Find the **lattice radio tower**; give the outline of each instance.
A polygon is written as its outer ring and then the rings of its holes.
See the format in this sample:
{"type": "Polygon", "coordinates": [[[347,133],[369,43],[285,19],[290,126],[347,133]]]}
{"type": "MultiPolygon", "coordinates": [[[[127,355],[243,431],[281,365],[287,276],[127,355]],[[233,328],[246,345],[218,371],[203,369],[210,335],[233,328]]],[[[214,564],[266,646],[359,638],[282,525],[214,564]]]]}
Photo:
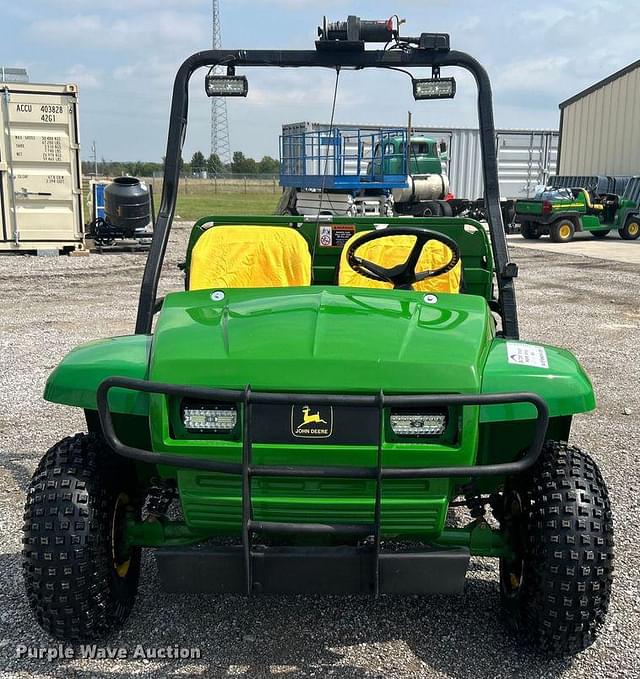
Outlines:
{"type": "MultiPolygon", "coordinates": [[[[223,97],[213,97],[211,104],[211,153],[217,154],[223,163],[229,163],[231,159],[226,99],[223,97]]],[[[221,27],[219,7],[219,0],[212,0],[213,21],[212,26],[212,45],[213,49],[221,49],[221,27]]],[[[227,72],[223,66],[217,66],[214,70],[215,73],[223,74],[227,72]]]]}

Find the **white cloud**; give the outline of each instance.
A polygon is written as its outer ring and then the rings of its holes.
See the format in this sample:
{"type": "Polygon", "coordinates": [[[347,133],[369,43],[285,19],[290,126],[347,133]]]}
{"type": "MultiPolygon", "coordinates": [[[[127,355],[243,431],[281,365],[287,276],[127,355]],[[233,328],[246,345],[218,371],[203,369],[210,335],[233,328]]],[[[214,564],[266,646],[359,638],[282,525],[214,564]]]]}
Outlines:
{"type": "MultiPolygon", "coordinates": [[[[262,5],[263,6],[279,6],[294,9],[300,9],[300,10],[319,7],[317,0],[234,0],[239,4],[252,5],[253,7],[262,5]]],[[[336,6],[340,6],[344,7],[344,0],[323,0],[323,7],[336,6]]],[[[345,9],[344,14],[346,19],[347,10],[345,9]]]]}
{"type": "Polygon", "coordinates": [[[546,56],[548,57],[532,58],[514,61],[498,71],[494,78],[494,87],[499,96],[510,100],[520,97],[526,97],[529,105],[536,106],[536,100],[542,105],[548,105],[548,100],[558,101],[558,97],[566,88],[565,82],[568,77],[573,75],[573,62],[568,56],[546,56]]]}
{"type": "Polygon", "coordinates": [[[97,72],[92,71],[85,66],[80,64],[74,64],[67,71],[64,78],[64,82],[71,82],[77,84],[81,90],[86,89],[92,89],[100,87],[101,83],[101,79],[97,72]]]}
{"type": "Polygon", "coordinates": [[[209,31],[198,14],[169,11],[157,11],[134,15],[130,15],[125,18],[112,20],[96,14],[79,14],[68,17],[44,18],[33,21],[27,30],[31,37],[52,46],[64,46],[74,50],[83,47],[101,51],[107,49],[126,49],[137,52],[150,48],[166,50],[168,46],[180,44],[187,46],[207,44],[209,31]]]}

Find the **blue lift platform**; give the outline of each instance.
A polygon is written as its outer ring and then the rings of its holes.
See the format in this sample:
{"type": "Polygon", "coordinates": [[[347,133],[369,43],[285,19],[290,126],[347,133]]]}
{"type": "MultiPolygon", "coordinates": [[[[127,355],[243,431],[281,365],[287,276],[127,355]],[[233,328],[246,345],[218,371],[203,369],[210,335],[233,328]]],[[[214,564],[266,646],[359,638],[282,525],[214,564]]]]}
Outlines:
{"type": "Polygon", "coordinates": [[[407,136],[407,129],[369,131],[353,130],[346,131],[335,129],[307,131],[280,136],[280,185],[286,187],[354,192],[367,189],[388,190],[407,187],[407,166],[405,154],[397,149],[404,149],[407,136]]]}

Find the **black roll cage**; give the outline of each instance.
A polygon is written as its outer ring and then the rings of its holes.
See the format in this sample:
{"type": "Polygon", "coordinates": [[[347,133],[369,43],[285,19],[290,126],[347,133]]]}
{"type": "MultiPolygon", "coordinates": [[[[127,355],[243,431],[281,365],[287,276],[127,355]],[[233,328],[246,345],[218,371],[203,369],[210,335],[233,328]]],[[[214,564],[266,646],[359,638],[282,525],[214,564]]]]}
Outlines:
{"type": "Polygon", "coordinates": [[[191,76],[199,68],[216,66],[247,67],[307,67],[364,69],[369,68],[403,68],[456,66],[466,69],[474,76],[478,89],[478,113],[487,218],[495,263],[498,289],[498,308],[502,324],[502,336],[518,339],[518,323],[513,279],[517,274],[516,265],[510,262],[500,207],[497,163],[491,86],[487,72],[479,62],[464,52],[444,49],[440,46],[433,48],[413,47],[407,46],[401,50],[362,50],[350,48],[307,50],[209,50],[196,53],[185,60],[177,72],[174,83],[166,154],[161,204],[154,226],[154,233],[142,280],[135,331],[138,335],[151,333],[158,285],[176,205],[182,147],[185,139],[188,113],[188,87],[191,76]]]}

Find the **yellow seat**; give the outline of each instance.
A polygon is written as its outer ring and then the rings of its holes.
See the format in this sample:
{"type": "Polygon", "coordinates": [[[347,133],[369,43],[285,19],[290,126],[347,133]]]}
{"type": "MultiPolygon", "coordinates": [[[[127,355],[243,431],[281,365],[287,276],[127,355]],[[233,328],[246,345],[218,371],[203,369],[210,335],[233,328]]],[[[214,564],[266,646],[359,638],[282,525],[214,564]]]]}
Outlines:
{"type": "Polygon", "coordinates": [[[589,193],[586,189],[580,188],[578,194],[579,195],[581,191],[584,196],[586,206],[588,212],[589,210],[596,211],[600,211],[604,210],[604,205],[601,203],[592,203],[591,197],[589,193]]]}
{"type": "MultiPolygon", "coordinates": [[[[358,256],[385,267],[390,268],[406,261],[415,242],[415,236],[398,235],[367,242],[355,251],[358,256]]],[[[347,253],[349,246],[366,232],[355,233],[345,244],[340,257],[338,282],[340,286],[376,288],[393,288],[391,283],[377,281],[363,276],[352,269],[347,262],[347,253]]],[[[412,284],[416,291],[458,293],[460,290],[461,274],[462,269],[460,260],[449,272],[412,284]]],[[[435,269],[448,263],[452,255],[450,248],[438,241],[432,240],[425,243],[416,268],[416,272],[435,269]]]]}
{"type": "Polygon", "coordinates": [[[291,227],[243,226],[213,226],[201,235],[192,250],[189,277],[189,289],[268,287],[309,286],[311,282],[311,258],[306,240],[291,227]]]}

